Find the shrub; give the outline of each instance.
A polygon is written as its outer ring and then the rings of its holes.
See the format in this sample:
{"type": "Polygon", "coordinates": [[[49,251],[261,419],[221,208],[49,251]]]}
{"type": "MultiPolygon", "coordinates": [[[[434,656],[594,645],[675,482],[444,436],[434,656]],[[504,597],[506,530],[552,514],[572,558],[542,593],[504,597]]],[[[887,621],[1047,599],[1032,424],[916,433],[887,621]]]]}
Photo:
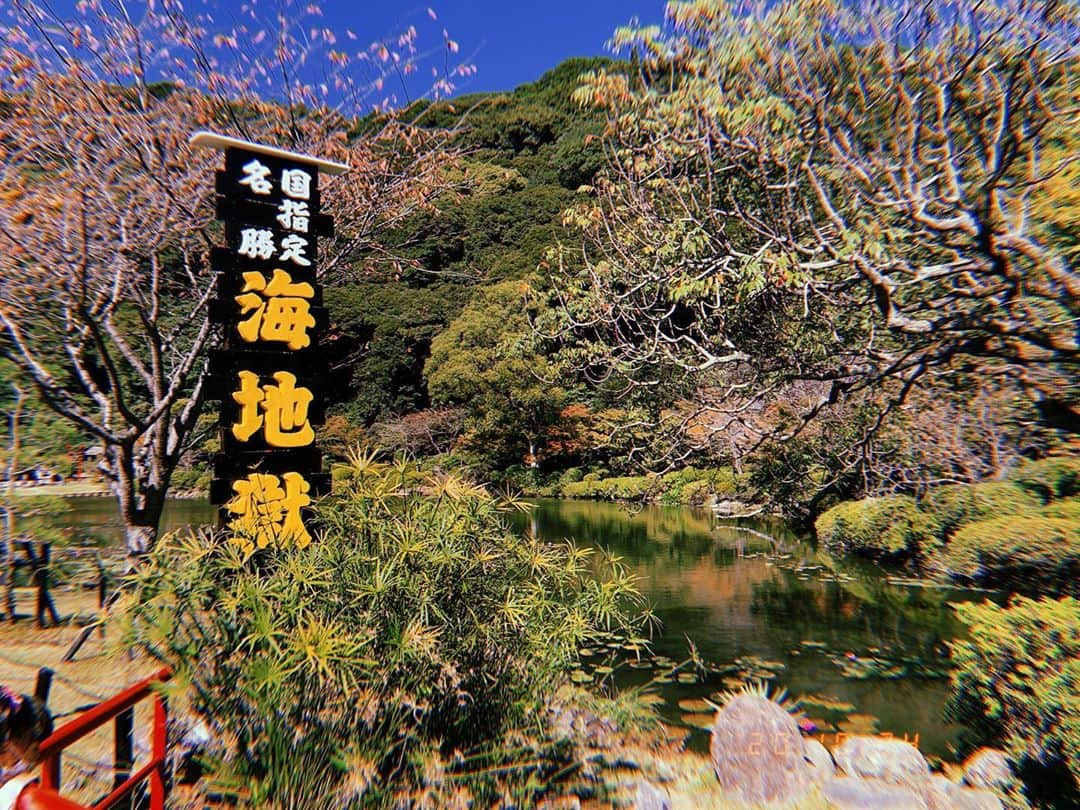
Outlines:
{"type": "Polygon", "coordinates": [[[706,502],[710,493],[726,496],[734,495],[744,482],[739,481],[731,469],[727,467],[713,468],[704,470],[691,467],[664,474],[660,480],[661,494],[660,501],[667,504],[688,504],[699,505],[706,502]]]}
{"type": "Polygon", "coordinates": [[[1041,506],[1039,498],[1015,484],[1002,482],[985,482],[972,485],[951,485],[933,489],[920,503],[920,508],[930,515],[935,539],[939,544],[945,542],[959,529],[968,524],[998,516],[1029,513],[1041,506]]]}
{"type": "Polygon", "coordinates": [[[815,524],[817,537],[827,551],[834,554],[853,553],[875,557],[888,556],[905,556],[917,553],[922,539],[929,534],[928,517],[918,509],[914,499],[909,496],[891,496],[843,502],[820,515],[815,524]]]}
{"type": "Polygon", "coordinates": [[[562,496],[568,498],[577,498],[581,499],[597,497],[599,489],[596,482],[592,481],[585,480],[578,482],[572,482],[565,484],[562,488],[562,496]]]}
{"type": "Polygon", "coordinates": [[[613,500],[641,500],[655,493],[658,480],[655,476],[617,477],[601,479],[596,474],[588,474],[579,482],[568,483],[562,487],[562,494],[569,498],[595,498],[613,500]]]}
{"type": "Polygon", "coordinates": [[[582,468],[576,467],[572,467],[563,471],[559,477],[559,484],[561,487],[567,484],[579,482],[583,479],[584,475],[582,468]]]}
{"type": "Polygon", "coordinates": [[[1080,494],[1080,457],[1074,456],[1047,458],[1025,464],[1009,477],[1019,485],[1037,494],[1045,501],[1057,499],[1080,494]]]}
{"type": "Polygon", "coordinates": [[[681,489],[679,496],[679,502],[683,504],[698,506],[702,505],[708,502],[713,490],[708,481],[700,480],[687,482],[681,489]]]}
{"type": "Polygon", "coordinates": [[[171,494],[184,493],[204,494],[209,491],[213,473],[211,469],[195,467],[177,468],[172,475],[171,484],[171,494]]]}
{"type": "Polygon", "coordinates": [[[844,502],[823,513],[816,523],[818,537],[829,551],[862,553],[872,556],[897,555],[937,561],[941,550],[959,530],[976,522],[1003,515],[1039,515],[1042,502],[1032,492],[1013,483],[987,482],[973,485],[950,485],[933,489],[918,503],[905,495],[844,502]]]}
{"type": "Polygon", "coordinates": [[[1062,762],[1071,776],[1072,785],[1060,784],[1049,793],[1067,802],[1070,789],[1074,800],[1080,779],[1080,651],[1080,602],[1072,598],[1034,600],[1015,596],[1006,609],[992,603],[955,605],[960,618],[969,626],[969,638],[950,643],[955,667],[952,679],[953,694],[946,708],[950,718],[973,728],[983,741],[1003,745],[1018,765],[1030,760],[1050,768],[1062,762]]]}
{"type": "Polygon", "coordinates": [[[1080,497],[1072,497],[1055,501],[1045,506],[1037,512],[1038,514],[1049,518],[1056,518],[1068,520],[1076,522],[1080,522],[1080,497]]]}
{"type": "Polygon", "coordinates": [[[749,485],[749,476],[745,474],[738,475],[730,467],[716,469],[710,483],[714,492],[719,495],[735,495],[747,489],[749,485]]]}
{"type": "Polygon", "coordinates": [[[711,477],[711,471],[705,471],[690,467],[663,474],[660,479],[661,495],[661,501],[665,503],[674,504],[686,503],[683,496],[683,491],[685,487],[696,484],[703,483],[707,485],[711,477]]]}
{"type": "Polygon", "coordinates": [[[952,538],[944,552],[944,564],[954,576],[992,586],[1008,586],[1022,593],[1069,593],[1080,595],[1080,521],[1036,515],[1009,516],[977,522],[964,527],[952,538]]]}
{"type": "Polygon", "coordinates": [[[617,500],[641,500],[655,493],[658,485],[658,480],[656,476],[626,476],[606,479],[602,483],[601,493],[607,498],[617,500]]]}
{"type": "Polygon", "coordinates": [[[163,539],[131,580],[121,614],[125,641],[173,667],[196,712],[204,716],[228,747],[227,768],[244,780],[254,803],[282,807],[411,805],[412,791],[449,791],[428,801],[440,807],[455,787],[467,786],[478,806],[490,806],[489,780],[519,778],[520,790],[535,790],[539,768],[510,762],[498,741],[536,715],[565,672],[576,665],[577,649],[602,629],[631,629],[626,612],[639,598],[620,564],[569,544],[551,545],[511,533],[503,520],[507,507],[482,489],[452,477],[428,477],[404,462],[390,468],[358,455],[335,494],[318,505],[322,527],[315,542],[303,549],[269,547],[246,554],[224,534],[173,535],[163,539]]]}

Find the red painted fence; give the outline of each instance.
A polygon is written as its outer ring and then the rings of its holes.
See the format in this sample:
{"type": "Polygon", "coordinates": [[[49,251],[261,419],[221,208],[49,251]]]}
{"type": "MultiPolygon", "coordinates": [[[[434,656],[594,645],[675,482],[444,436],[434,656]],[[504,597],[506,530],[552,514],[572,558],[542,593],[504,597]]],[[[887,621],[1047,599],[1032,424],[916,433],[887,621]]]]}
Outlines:
{"type": "Polygon", "coordinates": [[[105,810],[117,806],[131,795],[136,786],[145,781],[149,783],[150,810],[163,810],[165,799],[165,774],[167,706],[164,698],[154,692],[152,687],[169,679],[172,671],[165,667],[154,675],[139,682],[58,728],[40,746],[42,769],[40,787],[28,789],[20,799],[19,808],[85,808],[59,796],[61,780],[61,755],[64,749],[110,721],[115,721],[116,775],[112,792],[92,806],[92,810],[105,810]],[[131,728],[134,706],[148,697],[153,701],[153,718],[150,760],[134,774],[129,774],[132,759],[131,728]]]}

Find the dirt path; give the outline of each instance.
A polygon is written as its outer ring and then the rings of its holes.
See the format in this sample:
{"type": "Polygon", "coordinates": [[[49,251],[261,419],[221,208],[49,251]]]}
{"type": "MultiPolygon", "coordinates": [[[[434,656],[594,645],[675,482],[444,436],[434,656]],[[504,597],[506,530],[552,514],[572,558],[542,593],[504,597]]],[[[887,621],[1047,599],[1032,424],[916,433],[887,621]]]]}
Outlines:
{"type": "MultiPolygon", "coordinates": [[[[153,673],[158,667],[152,662],[114,653],[109,647],[107,639],[96,633],[85,644],[74,662],[60,661],[81,628],[77,624],[39,630],[31,620],[22,620],[15,624],[0,621],[0,682],[22,693],[33,693],[39,668],[47,667],[55,671],[48,705],[60,725],[86,707],[95,704],[153,673]]],[[[63,792],[74,799],[91,800],[108,793],[112,783],[113,727],[108,724],[71,747],[63,758],[63,792]]],[[[90,615],[97,609],[96,592],[57,589],[54,594],[60,613],[90,615]]],[[[151,710],[148,704],[136,709],[135,734],[137,762],[145,762],[151,710]]],[[[19,612],[30,612],[33,605],[32,590],[19,588],[19,612]]]]}

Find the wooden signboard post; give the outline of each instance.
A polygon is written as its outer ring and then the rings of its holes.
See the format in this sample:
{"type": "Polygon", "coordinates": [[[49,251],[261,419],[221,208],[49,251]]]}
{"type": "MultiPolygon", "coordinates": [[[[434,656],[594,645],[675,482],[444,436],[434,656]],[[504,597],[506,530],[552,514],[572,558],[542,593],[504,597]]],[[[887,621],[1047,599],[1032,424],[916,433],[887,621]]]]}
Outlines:
{"type": "Polygon", "coordinates": [[[319,174],[339,174],[349,169],[345,165],[201,131],[192,137],[191,145],[224,150],[225,165],[216,178],[217,217],[224,221],[227,246],[213,249],[212,262],[217,275],[216,296],[210,307],[210,318],[224,327],[224,345],[210,355],[208,398],[221,400],[222,447],[214,462],[211,502],[220,506],[223,523],[233,531],[234,540],[248,552],[270,545],[307,545],[311,540],[309,524],[311,498],[329,490],[330,479],[323,471],[314,428],[323,423],[326,362],[319,343],[328,322],[317,277],[317,237],[333,235],[333,220],[320,212],[319,174]]]}

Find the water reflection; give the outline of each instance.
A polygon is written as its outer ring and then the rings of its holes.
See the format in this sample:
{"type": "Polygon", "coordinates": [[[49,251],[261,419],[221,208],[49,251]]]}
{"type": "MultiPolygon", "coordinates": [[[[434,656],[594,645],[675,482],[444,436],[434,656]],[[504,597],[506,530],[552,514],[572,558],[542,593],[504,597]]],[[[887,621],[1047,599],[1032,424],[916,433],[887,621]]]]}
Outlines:
{"type": "MultiPolygon", "coordinates": [[[[64,499],[64,511],[56,517],[59,530],[69,544],[108,547],[122,547],[124,535],[123,524],[114,499],[106,497],[79,497],[64,499]]],[[[206,498],[196,499],[172,499],[167,502],[162,515],[161,528],[163,532],[189,527],[212,524],[217,518],[216,510],[206,498]]]]}
{"type": "MultiPolygon", "coordinates": [[[[722,665],[742,659],[777,663],[774,682],[794,695],[818,695],[855,705],[851,718],[835,715],[835,723],[856,720],[871,729],[920,736],[920,747],[929,754],[946,756],[957,728],[944,724],[940,713],[948,692],[944,642],[963,632],[947,602],[983,598],[981,594],[949,589],[901,587],[887,582],[883,571],[869,565],[845,564],[839,568],[778,520],[718,521],[706,511],[681,508],[649,507],[627,510],[615,504],[579,501],[539,501],[533,513],[521,519],[520,528],[550,539],[568,536],[587,544],[606,547],[629,565],[664,626],[653,645],[654,653],[677,660],[686,658],[688,637],[707,661],[722,665]]],[[[718,672],[695,684],[674,682],[661,685],[669,718],[679,717],[678,702],[730,686],[730,677],[718,672]]],[[[619,684],[645,683],[654,672],[623,668],[616,672],[619,684]]]]}

